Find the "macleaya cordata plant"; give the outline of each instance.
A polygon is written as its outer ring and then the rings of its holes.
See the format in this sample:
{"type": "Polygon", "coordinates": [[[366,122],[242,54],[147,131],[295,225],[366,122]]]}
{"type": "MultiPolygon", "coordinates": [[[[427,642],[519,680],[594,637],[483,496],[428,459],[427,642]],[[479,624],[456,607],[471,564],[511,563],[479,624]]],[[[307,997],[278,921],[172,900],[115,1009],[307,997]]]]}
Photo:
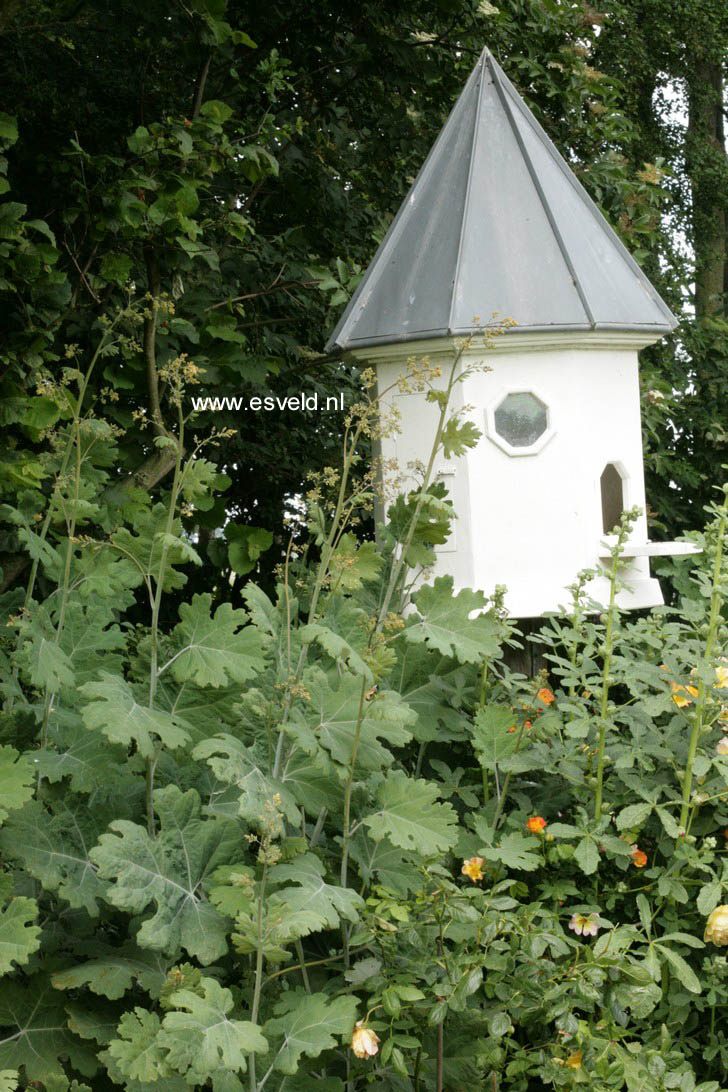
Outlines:
{"type": "Polygon", "coordinates": [[[602,667],[602,675],[600,691],[599,727],[594,812],[596,822],[601,820],[606,736],[609,710],[610,673],[614,649],[615,627],[618,610],[616,600],[619,587],[618,581],[624,546],[631,532],[633,524],[641,513],[637,507],[623,513],[616,529],[616,541],[609,547],[610,565],[608,570],[609,592],[609,599],[606,610],[606,617],[603,647],[601,651],[602,667]]]}
{"type": "Polygon", "coordinates": [[[357,538],[358,522],[374,503],[381,472],[362,468],[362,442],[395,425],[382,411],[390,392],[373,393],[373,373],[362,373],[363,398],[345,417],[342,463],[313,475],[305,502],[309,541],[298,535],[282,551],[275,594],[227,580],[187,598],[186,571],[199,563],[196,515],[225,490],[226,480],[203,455],[219,436],[199,437],[186,409],[200,370],[183,355],[162,365],[165,428],[148,442],[175,455],[168,489],[154,500],[117,477],[115,454],[124,437],[102,403],[90,403],[88,376],[105,356],[135,344],[145,309],[169,306],[163,299],[132,304],[100,326],[96,356],[84,364],[70,345],[60,379],[44,381],[44,396],[58,403],[60,422],[45,436],[44,479],[2,512],[32,560],[27,586],[4,594],[0,771],[0,1089],[256,1092],[320,1088],[322,1092],[529,1092],[536,1087],[720,1092],[728,1054],[720,1031],[727,970],[725,831],[728,826],[728,668],[723,614],[725,505],[715,507],[687,595],[677,607],[627,615],[617,607],[619,588],[630,580],[624,551],[634,513],[624,514],[610,558],[608,604],[590,600],[588,571],[576,576],[570,609],[545,621],[537,640],[546,666],[532,678],[512,670],[502,648],[517,639],[497,588],[491,599],[428,573],[456,515],[435,471],[438,454],[456,458],[479,441],[466,409],[452,410],[454,388],[487,351],[492,331],[458,344],[450,357],[409,361],[397,393],[423,396],[437,409],[432,452],[406,495],[385,497],[388,517],[377,544],[357,538]]]}

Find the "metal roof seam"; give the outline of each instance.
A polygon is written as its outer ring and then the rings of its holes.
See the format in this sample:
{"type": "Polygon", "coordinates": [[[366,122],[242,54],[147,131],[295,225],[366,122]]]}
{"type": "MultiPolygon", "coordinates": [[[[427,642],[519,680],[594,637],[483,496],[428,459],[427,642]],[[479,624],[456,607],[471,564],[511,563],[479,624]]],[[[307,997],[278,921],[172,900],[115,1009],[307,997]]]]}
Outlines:
{"type": "Polygon", "coordinates": [[[489,53],[488,61],[493,62],[490,67],[495,87],[512,131],[520,150],[532,181],[564,262],[568,269],[590,327],[595,327],[595,318],[554,216],[541,185],[529,154],[514,120],[506,92],[501,82],[499,67],[489,53]]]}
{"type": "Polygon", "coordinates": [[[453,334],[453,319],[462,254],[468,217],[468,212],[475,159],[475,147],[480,119],[483,94],[484,79],[488,55],[488,51],[485,47],[482,52],[478,63],[479,73],[479,81],[477,95],[477,104],[473,122],[472,139],[470,143],[468,173],[461,220],[457,254],[450,291],[450,300],[447,325],[447,333],[453,334]]]}
{"type": "Polygon", "coordinates": [[[540,138],[550,157],[555,163],[564,178],[575,191],[593,215],[599,226],[609,241],[618,251],[645,289],[649,297],[669,319],[671,330],[677,325],[675,317],[659,295],[650,281],[590,195],[560,154],[541,124],[521,99],[518,93],[491,54],[491,60],[505,80],[504,89],[510,101],[540,138]]]}

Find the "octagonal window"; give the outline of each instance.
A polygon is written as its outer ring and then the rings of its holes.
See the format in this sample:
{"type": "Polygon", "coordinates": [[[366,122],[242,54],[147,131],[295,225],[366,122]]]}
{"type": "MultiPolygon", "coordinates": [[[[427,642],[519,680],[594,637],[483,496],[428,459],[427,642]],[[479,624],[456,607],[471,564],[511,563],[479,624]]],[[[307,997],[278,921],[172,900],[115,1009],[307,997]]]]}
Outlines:
{"type": "Polygon", "coordinates": [[[526,448],[532,446],[548,429],[548,409],[542,401],[530,392],[508,393],[495,410],[494,416],[495,430],[499,436],[514,448],[526,448]]]}

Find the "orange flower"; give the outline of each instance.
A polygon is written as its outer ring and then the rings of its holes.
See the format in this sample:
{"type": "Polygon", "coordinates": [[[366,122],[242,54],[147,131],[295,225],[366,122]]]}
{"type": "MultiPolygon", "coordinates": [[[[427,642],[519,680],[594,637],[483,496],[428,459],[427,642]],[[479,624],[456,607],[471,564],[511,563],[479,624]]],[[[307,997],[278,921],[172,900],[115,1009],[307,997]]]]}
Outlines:
{"type": "Polygon", "coordinates": [[[484,862],[483,858],[475,856],[464,861],[461,869],[461,873],[469,878],[474,883],[483,879],[482,866],[484,862]]]}
{"type": "Polygon", "coordinates": [[[554,694],[547,688],[541,688],[536,695],[537,700],[546,705],[552,704],[555,700],[554,694]]]}
{"type": "Polygon", "coordinates": [[[631,848],[631,857],[636,868],[644,868],[648,860],[646,853],[640,849],[636,844],[633,844],[631,848]]]}
{"type": "Polygon", "coordinates": [[[540,816],[535,816],[528,819],[525,825],[529,832],[536,834],[541,834],[547,825],[546,820],[540,816]]]}
{"type": "Polygon", "coordinates": [[[351,1048],[356,1057],[361,1058],[368,1058],[377,1054],[378,1050],[379,1038],[373,1030],[364,1026],[364,1021],[361,1020],[356,1022],[351,1041],[351,1048]]]}

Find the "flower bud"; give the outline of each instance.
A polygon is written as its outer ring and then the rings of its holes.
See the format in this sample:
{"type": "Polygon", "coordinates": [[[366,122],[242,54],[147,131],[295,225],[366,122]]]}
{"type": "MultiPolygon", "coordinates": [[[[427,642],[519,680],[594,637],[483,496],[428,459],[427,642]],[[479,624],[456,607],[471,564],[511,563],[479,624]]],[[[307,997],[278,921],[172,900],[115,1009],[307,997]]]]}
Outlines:
{"type": "Polygon", "coordinates": [[[709,941],[717,946],[728,946],[728,905],[723,904],[715,908],[708,917],[704,934],[704,942],[709,941]]]}
{"type": "Polygon", "coordinates": [[[379,1038],[374,1031],[370,1028],[363,1026],[364,1022],[360,1020],[356,1022],[351,1041],[351,1048],[356,1057],[361,1058],[368,1058],[377,1054],[378,1050],[379,1038]]]}

